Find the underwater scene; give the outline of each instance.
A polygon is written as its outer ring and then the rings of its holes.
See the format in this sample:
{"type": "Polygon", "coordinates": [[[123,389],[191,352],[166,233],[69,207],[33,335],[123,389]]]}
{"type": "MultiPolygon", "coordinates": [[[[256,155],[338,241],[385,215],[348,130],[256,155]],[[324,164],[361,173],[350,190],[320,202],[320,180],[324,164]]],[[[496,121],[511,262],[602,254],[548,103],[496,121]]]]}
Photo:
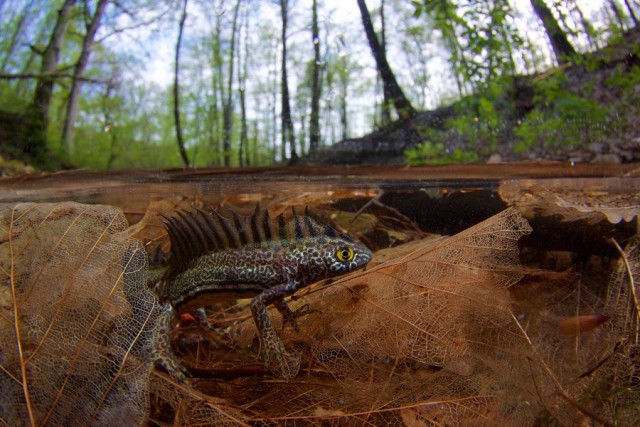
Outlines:
{"type": "Polygon", "coordinates": [[[318,176],[276,169],[259,173],[182,170],[101,176],[76,171],[69,176],[3,181],[0,254],[2,273],[2,416],[7,423],[64,424],[225,425],[632,425],[638,417],[638,300],[635,280],[639,272],[637,220],[639,182],[632,166],[589,168],[570,166],[520,168],[483,166],[430,168],[364,167],[335,168],[318,176]]]}

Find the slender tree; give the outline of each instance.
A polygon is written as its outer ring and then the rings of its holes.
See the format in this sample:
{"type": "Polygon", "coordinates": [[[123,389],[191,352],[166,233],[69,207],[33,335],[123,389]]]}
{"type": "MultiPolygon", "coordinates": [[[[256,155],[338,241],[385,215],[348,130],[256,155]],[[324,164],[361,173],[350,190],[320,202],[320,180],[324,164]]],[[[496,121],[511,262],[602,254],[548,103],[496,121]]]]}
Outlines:
{"type": "MultiPolygon", "coordinates": [[[[383,125],[391,122],[392,94],[391,94],[388,85],[383,84],[383,103],[381,107],[381,119],[383,125]]],[[[380,46],[382,51],[382,55],[386,58],[387,46],[386,27],[385,10],[385,0],[381,0],[380,11],[380,46]]],[[[378,77],[381,77],[380,72],[378,77]]]]}
{"type": "Polygon", "coordinates": [[[556,58],[559,63],[565,61],[576,54],[576,52],[574,48],[568,40],[567,36],[553,16],[552,12],[544,2],[544,0],[530,0],[534,11],[543,24],[556,58]]]}
{"type": "MultiPolygon", "coordinates": [[[[271,114],[270,128],[272,133],[271,144],[272,163],[277,162],[277,139],[278,119],[276,111],[276,107],[278,99],[278,86],[277,61],[277,55],[274,55],[273,59],[274,63],[273,64],[272,81],[270,94],[271,98],[271,106],[270,110],[271,114]]],[[[283,138],[281,146],[281,158],[284,162],[286,156],[284,140],[283,138]]]]}
{"type": "Polygon", "coordinates": [[[77,117],[81,88],[83,82],[82,79],[85,73],[93,48],[95,37],[101,21],[105,9],[110,0],[98,0],[94,14],[92,16],[88,11],[89,6],[88,1],[85,0],[84,4],[85,10],[85,14],[88,18],[88,22],[85,22],[86,32],[83,41],[81,52],[74,68],[73,79],[68,101],[62,136],[63,143],[66,148],[69,155],[73,154],[73,127],[77,117]]]}
{"type": "Polygon", "coordinates": [[[106,86],[104,95],[102,98],[101,106],[105,125],[104,130],[108,132],[109,136],[109,153],[106,164],[106,169],[111,169],[116,158],[117,132],[110,128],[113,121],[111,116],[111,112],[107,105],[106,100],[110,98],[115,88],[114,82],[109,82],[106,86]]]}
{"type": "Polygon", "coordinates": [[[626,6],[635,27],[636,26],[638,25],[638,18],[637,18],[633,9],[629,1],[630,0],[624,0],[624,2],[626,6]]]}
{"type": "Polygon", "coordinates": [[[592,25],[583,13],[581,9],[578,5],[576,0],[573,0],[570,4],[572,11],[575,12],[587,38],[588,43],[591,49],[595,49],[599,48],[598,41],[594,36],[596,32],[592,25]]]}
{"type": "Polygon", "coordinates": [[[234,62],[236,51],[235,47],[236,43],[237,25],[238,15],[241,3],[241,0],[238,0],[235,7],[232,22],[231,39],[229,52],[228,71],[228,79],[226,95],[223,105],[223,133],[224,137],[223,146],[224,167],[229,167],[231,164],[231,144],[233,125],[233,93],[232,86],[234,78],[234,62]]]}
{"type": "Polygon", "coordinates": [[[350,79],[350,71],[347,64],[346,58],[341,58],[342,63],[338,69],[338,74],[340,86],[339,108],[341,128],[341,139],[344,141],[349,137],[348,132],[349,125],[348,124],[347,102],[350,79]]]}
{"type": "Polygon", "coordinates": [[[459,18],[456,12],[456,6],[449,0],[425,0],[425,4],[434,10],[436,28],[440,29],[443,35],[443,40],[450,53],[459,94],[463,96],[467,87],[466,85],[471,83],[471,67],[465,55],[465,50],[461,44],[459,34],[468,31],[467,24],[459,18]]]}
{"type": "Polygon", "coordinates": [[[176,43],[175,56],[174,81],[173,91],[175,128],[176,132],[177,142],[180,154],[184,167],[189,167],[189,161],[184,142],[182,131],[180,114],[179,93],[179,63],[181,42],[182,40],[184,28],[187,16],[187,6],[188,0],[184,0],[181,17],[179,24],[178,38],[176,43]]]}
{"type": "Polygon", "coordinates": [[[28,17],[33,13],[31,9],[34,6],[35,0],[29,0],[24,6],[17,18],[12,17],[16,21],[8,43],[3,53],[4,56],[0,65],[0,71],[5,71],[14,51],[18,44],[19,39],[23,29],[28,25],[28,17]]]}
{"type": "Polygon", "coordinates": [[[289,159],[290,163],[294,163],[298,160],[295,145],[295,137],[291,113],[289,90],[287,72],[287,36],[288,16],[289,0],[280,0],[282,24],[281,40],[282,46],[281,71],[281,96],[282,110],[281,114],[282,130],[282,143],[284,147],[288,141],[289,147],[289,159]]]}
{"type": "Polygon", "coordinates": [[[393,102],[395,108],[399,116],[404,119],[410,119],[414,117],[416,112],[408,99],[407,99],[397,81],[394,74],[389,65],[375,33],[369,12],[364,0],[357,0],[358,5],[360,10],[363,24],[372,53],[376,62],[377,68],[383,82],[383,85],[389,93],[393,102]]]}
{"type": "Polygon", "coordinates": [[[609,5],[610,9],[611,9],[620,29],[624,30],[625,27],[624,22],[624,17],[622,12],[614,0],[610,0],[608,1],[609,5]]]}
{"type": "Polygon", "coordinates": [[[54,79],[51,75],[56,71],[64,38],[72,10],[77,0],[65,0],[58,12],[58,16],[48,43],[42,54],[42,61],[40,69],[41,77],[37,80],[35,92],[32,103],[27,107],[25,141],[16,154],[40,167],[49,168],[55,166],[47,154],[47,133],[49,122],[49,111],[53,93],[54,79]]]}
{"type": "Polygon", "coordinates": [[[309,130],[310,134],[309,147],[310,154],[314,154],[318,149],[320,138],[320,124],[319,120],[320,114],[320,98],[321,94],[320,83],[321,62],[320,57],[320,42],[318,22],[317,0],[313,0],[312,7],[312,40],[314,51],[314,58],[312,80],[310,121],[309,130]]]}
{"type": "Polygon", "coordinates": [[[240,166],[250,165],[248,141],[248,129],[246,107],[246,84],[248,68],[249,48],[249,14],[245,11],[243,18],[241,29],[244,27],[244,39],[241,38],[242,32],[239,32],[238,51],[238,88],[240,101],[241,115],[241,126],[239,150],[238,160],[240,166]],[[244,49],[241,48],[242,42],[244,43],[244,49]]]}
{"type": "Polygon", "coordinates": [[[219,125],[220,121],[220,104],[224,102],[225,97],[223,79],[223,62],[221,48],[221,40],[222,14],[217,13],[215,20],[215,31],[212,49],[213,57],[213,67],[216,72],[212,73],[212,85],[214,101],[211,106],[211,111],[212,121],[215,125],[215,129],[212,133],[212,144],[211,149],[215,154],[215,160],[214,164],[218,166],[222,165],[223,153],[222,140],[223,142],[223,135],[220,131],[224,128],[219,125]]]}

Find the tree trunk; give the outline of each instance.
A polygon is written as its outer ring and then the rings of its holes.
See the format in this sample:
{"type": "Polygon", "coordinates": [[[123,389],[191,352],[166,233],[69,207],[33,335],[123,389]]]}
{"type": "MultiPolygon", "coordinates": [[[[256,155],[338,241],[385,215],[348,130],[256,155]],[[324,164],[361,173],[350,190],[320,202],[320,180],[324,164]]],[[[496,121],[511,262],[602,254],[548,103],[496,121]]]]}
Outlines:
{"type": "Polygon", "coordinates": [[[348,139],[348,123],[347,106],[348,84],[348,79],[346,73],[340,77],[341,89],[340,105],[340,109],[341,135],[341,140],[343,141],[348,139]]]}
{"type": "Polygon", "coordinates": [[[358,5],[361,13],[363,24],[372,53],[376,62],[377,68],[383,82],[383,87],[389,92],[395,108],[401,118],[406,120],[410,120],[415,116],[416,112],[398,84],[379,43],[372,24],[370,15],[364,0],[357,0],[358,5]]]}
{"type": "MultiPolygon", "coordinates": [[[[392,96],[389,90],[388,85],[383,84],[383,103],[381,107],[381,118],[382,126],[391,122],[391,116],[392,96]]],[[[380,13],[381,26],[380,35],[380,42],[382,54],[386,59],[386,34],[385,11],[385,1],[381,0],[380,13]]]]}
{"type": "Polygon", "coordinates": [[[174,97],[174,114],[177,142],[180,154],[184,167],[189,167],[189,159],[184,144],[181,124],[179,102],[179,58],[181,42],[183,34],[184,26],[187,16],[187,6],[188,0],[184,0],[181,19],[179,25],[179,31],[176,46],[175,59],[174,82],[173,93],[174,97]]]}
{"type": "MultiPolygon", "coordinates": [[[[116,159],[117,131],[111,128],[106,128],[112,123],[111,110],[107,107],[107,103],[103,101],[102,105],[103,117],[103,121],[105,124],[105,131],[109,133],[109,138],[110,142],[109,147],[109,155],[107,161],[105,165],[105,169],[110,170],[113,166],[113,164],[116,159]]],[[[111,93],[115,87],[113,83],[109,82],[106,87],[103,99],[108,99],[111,97],[111,93]]]]}
{"type": "Polygon", "coordinates": [[[635,14],[631,5],[628,0],[624,0],[624,2],[626,6],[632,20],[634,24],[634,26],[637,26],[638,24],[638,20],[635,14]]]}
{"type": "Polygon", "coordinates": [[[574,4],[574,9],[578,15],[581,24],[584,30],[585,34],[587,38],[590,49],[594,50],[599,47],[593,36],[594,32],[593,27],[584,15],[582,11],[577,4],[574,4]]]}
{"type": "Polygon", "coordinates": [[[574,48],[570,43],[566,35],[553,16],[551,11],[544,2],[544,0],[530,0],[534,11],[542,22],[557,60],[560,63],[567,60],[577,54],[574,48]]]}
{"type": "MultiPolygon", "coordinates": [[[[241,46],[242,46],[241,40],[238,41],[238,80],[241,114],[241,128],[239,150],[239,166],[245,166],[250,164],[248,141],[248,132],[246,112],[246,90],[247,68],[249,53],[248,41],[249,33],[248,13],[244,13],[244,49],[244,54],[242,52],[241,46]],[[244,62],[242,60],[243,55],[244,55],[244,62]]],[[[239,37],[243,33],[239,32],[239,37]]]]}
{"type": "Polygon", "coordinates": [[[624,25],[623,16],[620,10],[614,0],[609,0],[609,5],[615,17],[619,27],[622,30],[624,30],[624,25]]]}
{"type": "Polygon", "coordinates": [[[0,66],[0,70],[4,71],[9,61],[12,57],[13,51],[16,47],[19,36],[22,31],[23,27],[27,21],[27,16],[31,13],[31,9],[34,3],[34,0],[30,0],[24,7],[15,25],[15,29],[6,48],[4,57],[0,66]]]}
{"type": "Polygon", "coordinates": [[[49,42],[42,55],[42,62],[40,72],[44,77],[38,79],[33,100],[26,112],[25,135],[24,141],[18,145],[15,155],[40,168],[49,169],[61,166],[47,154],[47,133],[49,122],[49,112],[54,86],[54,78],[45,76],[55,72],[57,66],[64,37],[72,9],[75,4],[76,0],[65,0],[60,10],[49,42]]]}
{"type": "Polygon", "coordinates": [[[437,15],[436,23],[442,34],[443,40],[452,57],[453,71],[460,97],[464,96],[467,90],[467,84],[471,84],[472,92],[475,92],[474,84],[471,80],[471,74],[470,67],[465,56],[465,50],[461,45],[455,23],[459,18],[454,9],[456,6],[449,1],[442,1],[437,4],[436,17],[437,15]]]}
{"type": "Polygon", "coordinates": [[[319,122],[320,112],[320,73],[321,69],[320,52],[320,45],[317,8],[317,0],[313,0],[312,23],[312,39],[314,50],[314,60],[312,80],[311,106],[309,132],[310,132],[310,138],[309,153],[313,155],[318,149],[320,138],[320,126],[319,122]]]}
{"type": "Polygon", "coordinates": [[[233,94],[232,90],[234,63],[237,23],[237,19],[240,6],[242,0],[238,0],[235,8],[232,23],[232,31],[229,54],[229,62],[227,90],[227,96],[224,102],[223,111],[223,150],[224,166],[228,168],[231,164],[231,142],[233,126],[233,119],[232,115],[233,111],[233,94]]]}
{"type": "MultiPolygon", "coordinates": [[[[271,152],[272,156],[271,163],[274,164],[277,160],[277,145],[276,147],[278,120],[276,110],[278,91],[278,78],[276,70],[277,70],[277,55],[274,55],[273,71],[273,78],[271,87],[272,91],[270,92],[271,98],[271,106],[270,110],[271,114],[271,138],[269,139],[271,142],[271,152]]],[[[286,156],[284,141],[281,145],[281,157],[283,161],[286,156]]]]}
{"type": "MultiPolygon", "coordinates": [[[[259,135],[258,124],[257,120],[253,122],[253,132],[250,141],[252,142],[251,146],[252,146],[248,153],[249,158],[251,159],[250,164],[254,166],[258,166],[259,159],[258,154],[258,145],[259,135]]],[[[262,163],[261,159],[260,157],[260,163],[262,163]]]]}
{"type": "Polygon", "coordinates": [[[297,162],[297,155],[295,145],[295,138],[293,125],[291,115],[290,102],[287,72],[287,44],[286,35],[288,20],[288,0],[280,0],[282,23],[282,48],[281,79],[282,125],[282,142],[284,146],[288,141],[289,147],[289,161],[292,165],[297,162]]]}
{"type": "Polygon", "coordinates": [[[213,119],[215,124],[214,143],[211,148],[215,154],[215,166],[222,166],[223,150],[222,144],[223,136],[221,132],[223,128],[219,119],[220,115],[218,111],[223,110],[225,96],[223,80],[223,63],[221,53],[221,14],[216,14],[216,24],[215,37],[213,47],[213,65],[216,71],[215,73],[212,73],[212,86],[215,102],[212,108],[213,119]]]}
{"type": "MultiPolygon", "coordinates": [[[[98,0],[95,12],[91,20],[86,26],[86,33],[83,42],[82,49],[74,70],[72,85],[67,105],[67,110],[63,128],[62,141],[67,150],[68,155],[73,154],[73,129],[77,116],[82,82],[81,78],[83,77],[86,70],[93,47],[96,33],[100,24],[101,19],[109,0],[98,0]]],[[[88,7],[87,1],[84,7],[88,7]]]]}

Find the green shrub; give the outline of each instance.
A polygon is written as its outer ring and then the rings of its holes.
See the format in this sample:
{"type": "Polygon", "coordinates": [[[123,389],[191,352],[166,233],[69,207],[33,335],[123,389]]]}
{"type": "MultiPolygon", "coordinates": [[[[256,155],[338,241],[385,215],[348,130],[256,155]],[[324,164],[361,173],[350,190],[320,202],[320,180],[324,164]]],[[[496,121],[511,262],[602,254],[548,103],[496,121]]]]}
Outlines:
{"type": "Polygon", "coordinates": [[[514,132],[515,137],[514,146],[514,151],[520,155],[532,149],[536,149],[543,152],[563,147],[575,146],[604,138],[608,122],[608,110],[595,101],[580,96],[567,89],[567,80],[565,75],[559,74],[554,76],[544,79],[537,84],[534,100],[538,108],[528,113],[521,122],[516,125],[514,132]]]}
{"type": "Polygon", "coordinates": [[[465,151],[457,148],[448,153],[443,143],[434,143],[427,141],[404,151],[405,159],[405,163],[409,165],[439,164],[452,163],[465,163],[477,161],[479,157],[474,151],[465,151]]]}

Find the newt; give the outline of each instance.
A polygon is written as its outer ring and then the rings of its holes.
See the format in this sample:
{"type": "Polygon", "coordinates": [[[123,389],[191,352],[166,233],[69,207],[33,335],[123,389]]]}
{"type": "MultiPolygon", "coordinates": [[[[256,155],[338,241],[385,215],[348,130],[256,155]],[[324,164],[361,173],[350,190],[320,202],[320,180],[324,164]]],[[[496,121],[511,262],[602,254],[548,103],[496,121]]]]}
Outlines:
{"type": "Polygon", "coordinates": [[[176,314],[191,313],[200,308],[231,299],[252,298],[250,306],[261,344],[264,366],[278,377],[289,379],[297,374],[300,364],[299,357],[288,352],[273,326],[266,307],[273,304],[283,316],[284,324],[290,322],[296,328],[295,315],[286,304],[284,298],[317,281],[349,272],[366,265],[372,257],[370,250],[342,233],[310,216],[306,209],[302,216],[294,211],[292,218],[286,220],[283,214],[271,219],[267,210],[260,210],[258,205],[252,215],[244,217],[232,210],[230,219],[215,210],[210,213],[200,209],[179,212],[172,216],[163,216],[171,245],[168,269],[154,288],[162,307],[155,350],[156,364],[177,380],[184,381],[189,374],[188,370],[179,363],[173,354],[168,335],[170,324],[176,314]]]}

